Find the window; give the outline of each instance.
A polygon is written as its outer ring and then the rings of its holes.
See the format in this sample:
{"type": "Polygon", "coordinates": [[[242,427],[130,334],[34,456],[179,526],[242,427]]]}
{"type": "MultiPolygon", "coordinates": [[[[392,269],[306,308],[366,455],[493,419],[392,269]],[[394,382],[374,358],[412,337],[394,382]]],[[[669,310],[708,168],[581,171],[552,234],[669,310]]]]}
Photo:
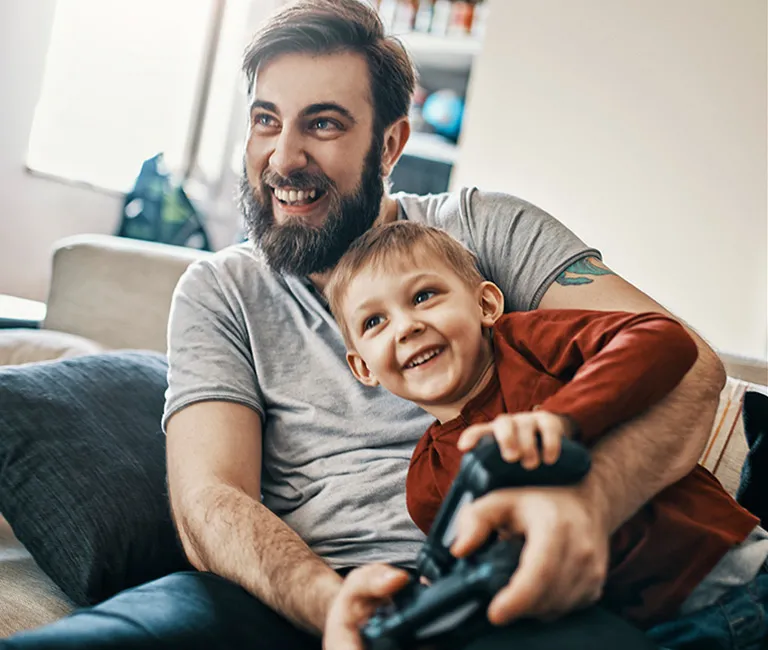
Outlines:
{"type": "Polygon", "coordinates": [[[274,0],[73,0],[58,0],[41,95],[35,112],[27,159],[28,168],[39,172],[121,192],[130,189],[143,161],[161,151],[176,169],[191,167],[206,179],[216,175],[223,161],[239,82],[239,60],[255,13],[262,17],[274,0]]]}

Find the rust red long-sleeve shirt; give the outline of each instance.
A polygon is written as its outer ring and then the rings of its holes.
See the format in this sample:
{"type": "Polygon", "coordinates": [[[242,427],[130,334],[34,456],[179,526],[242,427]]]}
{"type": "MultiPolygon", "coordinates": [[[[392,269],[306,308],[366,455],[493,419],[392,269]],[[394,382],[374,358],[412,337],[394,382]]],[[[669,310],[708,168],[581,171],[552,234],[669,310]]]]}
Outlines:
{"type": "MultiPolygon", "coordinates": [[[[660,314],[563,310],[537,310],[504,315],[494,327],[493,341],[496,372],[490,383],[451,422],[432,424],[416,446],[407,476],[406,495],[410,516],[427,533],[459,467],[462,453],[455,446],[461,433],[468,425],[493,420],[498,414],[530,411],[535,407],[572,418],[578,426],[576,438],[589,447],[615,425],[635,417],[667,395],[697,360],[696,344],[679,323],[660,314]]],[[[686,597],[733,545],[742,542],[759,521],[738,505],[708,471],[699,465],[689,474],[657,495],[612,536],[609,573],[603,603],[637,623],[649,626],[673,616],[686,597]]]]}

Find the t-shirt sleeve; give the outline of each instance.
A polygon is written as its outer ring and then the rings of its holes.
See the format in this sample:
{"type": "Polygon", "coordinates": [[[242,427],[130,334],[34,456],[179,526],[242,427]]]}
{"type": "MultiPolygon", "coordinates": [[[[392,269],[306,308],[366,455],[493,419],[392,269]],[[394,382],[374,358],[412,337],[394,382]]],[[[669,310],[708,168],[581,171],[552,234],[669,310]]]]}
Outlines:
{"type": "Polygon", "coordinates": [[[462,190],[462,211],[466,216],[473,246],[478,256],[481,272],[500,287],[505,295],[507,311],[525,311],[537,308],[542,297],[552,283],[568,267],[576,261],[592,256],[601,257],[599,251],[589,247],[557,219],[534,205],[508,194],[482,191],[476,188],[462,190]]]}
{"type": "Polygon", "coordinates": [[[191,265],[180,279],[173,295],[168,328],[168,387],[162,424],[164,431],[168,420],[174,413],[196,402],[215,400],[236,402],[254,409],[263,417],[265,410],[254,367],[250,341],[239,304],[224,288],[219,277],[221,271],[206,260],[191,265]]]}

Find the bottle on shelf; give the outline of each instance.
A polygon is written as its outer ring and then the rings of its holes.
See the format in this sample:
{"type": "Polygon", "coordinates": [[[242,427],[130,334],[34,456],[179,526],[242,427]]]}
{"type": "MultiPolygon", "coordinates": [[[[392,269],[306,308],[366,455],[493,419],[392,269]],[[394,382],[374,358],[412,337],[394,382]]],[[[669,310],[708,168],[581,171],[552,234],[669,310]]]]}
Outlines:
{"type": "Polygon", "coordinates": [[[431,32],[434,7],[434,0],[420,0],[416,12],[414,24],[415,31],[426,33],[431,32]]]}
{"type": "Polygon", "coordinates": [[[451,13],[448,31],[448,36],[462,37],[471,34],[474,11],[474,4],[466,0],[455,0],[452,4],[451,9],[451,13]]]}
{"type": "Polygon", "coordinates": [[[450,0],[435,0],[433,7],[433,13],[431,25],[431,33],[437,36],[445,36],[448,32],[449,25],[451,20],[452,4],[450,0]]]}
{"type": "Polygon", "coordinates": [[[392,33],[397,34],[401,34],[410,32],[414,30],[414,26],[416,14],[416,9],[413,0],[398,0],[396,7],[394,18],[391,29],[392,33]]]}

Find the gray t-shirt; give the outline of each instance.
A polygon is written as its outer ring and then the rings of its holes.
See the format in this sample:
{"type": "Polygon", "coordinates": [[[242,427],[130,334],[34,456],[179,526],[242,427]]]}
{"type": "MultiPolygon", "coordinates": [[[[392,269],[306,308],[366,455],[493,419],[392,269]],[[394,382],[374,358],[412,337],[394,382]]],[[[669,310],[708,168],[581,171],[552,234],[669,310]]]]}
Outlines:
{"type": "MultiPolygon", "coordinates": [[[[423,535],[410,520],[405,503],[405,478],[413,447],[433,420],[425,411],[378,388],[365,388],[354,379],[345,362],[345,349],[338,326],[307,279],[271,271],[250,244],[240,244],[192,265],[181,279],[174,294],[169,327],[169,381],[163,426],[171,415],[192,403],[211,400],[233,401],[250,407],[261,415],[263,426],[263,466],[261,486],[263,502],[334,568],[354,566],[375,561],[412,566],[423,535]]],[[[508,195],[463,188],[460,192],[426,196],[397,194],[401,217],[443,228],[477,254],[482,273],[502,288],[508,311],[535,309],[547,288],[566,267],[587,256],[600,256],[551,216],[532,205],[508,195]]]]}

